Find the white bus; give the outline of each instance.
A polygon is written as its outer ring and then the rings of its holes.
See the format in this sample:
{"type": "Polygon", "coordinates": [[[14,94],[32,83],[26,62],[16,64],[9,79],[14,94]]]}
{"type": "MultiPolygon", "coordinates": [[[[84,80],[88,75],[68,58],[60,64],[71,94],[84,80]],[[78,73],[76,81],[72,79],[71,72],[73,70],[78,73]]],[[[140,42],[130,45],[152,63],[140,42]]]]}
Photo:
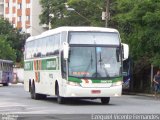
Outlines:
{"type": "Polygon", "coordinates": [[[125,44],[121,44],[119,32],[115,29],[96,27],[60,27],[55,29],[47,31],[37,36],[31,37],[26,40],[24,56],[24,86],[25,90],[30,92],[32,99],[39,99],[44,98],[49,95],[56,95],[58,104],[64,103],[67,98],[73,98],[82,99],[89,98],[93,99],[96,98],[100,98],[103,104],[108,104],[110,100],[110,97],[117,96],[121,96],[122,90],[122,80],[123,82],[122,73],[122,59],[126,59],[128,56],[128,46],[125,44]]]}
{"type": "Polygon", "coordinates": [[[3,86],[8,86],[8,83],[11,82],[12,82],[13,76],[13,61],[9,60],[6,60],[0,59],[0,84],[3,84],[3,86]]]}

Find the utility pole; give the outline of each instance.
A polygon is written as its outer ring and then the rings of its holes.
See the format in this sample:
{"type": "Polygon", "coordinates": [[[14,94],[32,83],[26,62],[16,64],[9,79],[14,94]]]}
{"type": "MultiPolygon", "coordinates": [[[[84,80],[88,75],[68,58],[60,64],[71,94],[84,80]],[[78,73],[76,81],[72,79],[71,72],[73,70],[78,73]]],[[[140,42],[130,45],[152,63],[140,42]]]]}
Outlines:
{"type": "Polygon", "coordinates": [[[48,9],[47,14],[48,20],[47,18],[48,30],[49,30],[51,25],[50,20],[50,4],[49,0],[47,2],[47,11],[48,9]]]}
{"type": "Polygon", "coordinates": [[[151,66],[151,79],[150,83],[151,81],[150,86],[150,90],[152,94],[152,88],[153,76],[153,69],[154,67],[152,63],[151,66]]]}
{"type": "Polygon", "coordinates": [[[109,0],[106,0],[106,10],[105,17],[106,21],[105,26],[108,27],[108,22],[110,17],[109,8],[109,0]]]}

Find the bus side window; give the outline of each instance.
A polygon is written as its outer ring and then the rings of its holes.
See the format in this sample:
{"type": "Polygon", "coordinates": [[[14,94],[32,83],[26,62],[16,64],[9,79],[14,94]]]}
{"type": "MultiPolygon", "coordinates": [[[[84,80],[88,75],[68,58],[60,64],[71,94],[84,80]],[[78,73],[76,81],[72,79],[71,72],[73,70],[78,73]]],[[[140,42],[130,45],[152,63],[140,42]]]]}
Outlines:
{"type": "Polygon", "coordinates": [[[6,62],[5,66],[6,64],[6,68],[5,68],[7,72],[8,70],[8,64],[6,62]]]}
{"type": "Polygon", "coordinates": [[[34,45],[33,54],[33,58],[36,58],[36,49],[37,49],[35,45],[36,45],[36,41],[34,41],[34,45]]]}
{"type": "Polygon", "coordinates": [[[30,44],[29,57],[29,58],[33,58],[34,52],[34,47],[35,41],[31,41],[30,44]]]}
{"type": "Polygon", "coordinates": [[[29,42],[27,42],[25,46],[25,59],[28,59],[29,57],[29,42]]]}
{"type": "Polygon", "coordinates": [[[54,55],[54,49],[55,39],[54,35],[52,36],[50,36],[50,41],[51,49],[50,47],[51,51],[50,49],[50,55],[54,55]]]}
{"type": "Polygon", "coordinates": [[[46,39],[46,56],[50,56],[50,38],[48,37],[44,38],[46,39]]]}
{"type": "Polygon", "coordinates": [[[61,35],[61,44],[62,46],[63,42],[66,42],[67,41],[66,37],[67,39],[67,32],[62,32],[61,35]]]}
{"type": "Polygon", "coordinates": [[[37,57],[41,57],[42,56],[41,49],[42,39],[38,39],[37,48],[37,57]]]}
{"type": "Polygon", "coordinates": [[[3,63],[3,70],[6,71],[6,63],[3,63]]]}
{"type": "Polygon", "coordinates": [[[1,69],[3,72],[3,61],[1,64],[1,69]]]}
{"type": "Polygon", "coordinates": [[[46,42],[45,38],[41,38],[42,40],[41,45],[42,43],[41,50],[42,57],[45,57],[46,55],[46,42]]]}
{"type": "Polygon", "coordinates": [[[54,52],[54,55],[59,55],[59,51],[60,39],[60,34],[56,34],[55,37],[54,52]]]}

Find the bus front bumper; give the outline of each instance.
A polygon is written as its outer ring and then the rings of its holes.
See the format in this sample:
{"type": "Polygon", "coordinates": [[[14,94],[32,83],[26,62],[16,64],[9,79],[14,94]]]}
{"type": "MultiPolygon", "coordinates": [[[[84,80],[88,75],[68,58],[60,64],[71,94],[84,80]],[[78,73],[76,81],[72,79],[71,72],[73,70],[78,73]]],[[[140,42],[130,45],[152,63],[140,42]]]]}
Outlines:
{"type": "Polygon", "coordinates": [[[67,85],[65,92],[66,93],[62,96],[65,97],[81,97],[86,98],[84,97],[89,98],[87,97],[92,98],[108,97],[114,97],[121,96],[122,92],[122,85],[110,87],[108,88],[84,88],[79,86],[75,86],[67,85]]]}

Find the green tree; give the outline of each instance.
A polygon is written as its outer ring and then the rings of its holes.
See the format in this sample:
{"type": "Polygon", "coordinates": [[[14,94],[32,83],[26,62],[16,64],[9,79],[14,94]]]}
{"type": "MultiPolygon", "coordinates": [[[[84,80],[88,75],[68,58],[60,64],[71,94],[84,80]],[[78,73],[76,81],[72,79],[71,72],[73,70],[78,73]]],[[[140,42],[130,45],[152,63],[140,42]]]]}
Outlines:
{"type": "Polygon", "coordinates": [[[70,0],[67,2],[70,7],[75,9],[76,13],[74,11],[70,11],[66,12],[68,13],[67,15],[71,25],[75,26],[76,25],[80,25],[97,26],[105,26],[104,20],[103,22],[101,16],[102,14],[102,10],[103,12],[105,8],[103,7],[105,2],[104,0],[94,0],[94,3],[93,0],[70,0]],[[83,16],[85,16],[84,17],[88,19],[88,21],[82,17],[83,16]],[[77,11],[80,15],[76,14],[77,11]],[[80,14],[81,15],[82,15],[81,17],[80,14]]]}
{"type": "Polygon", "coordinates": [[[114,26],[115,27],[120,31],[122,39],[122,41],[128,43],[130,47],[130,54],[134,62],[134,74],[135,86],[138,87],[143,88],[143,89],[148,87],[150,83],[150,65],[153,64],[160,67],[160,50],[159,52],[160,44],[160,31],[159,33],[160,27],[160,23],[159,25],[160,19],[160,1],[158,0],[112,0],[112,4],[111,9],[112,16],[110,22],[110,26],[114,26]]]}
{"type": "Polygon", "coordinates": [[[15,61],[16,59],[16,52],[15,51],[5,39],[3,36],[0,36],[0,58],[2,59],[6,59],[15,61]]]}
{"type": "Polygon", "coordinates": [[[46,0],[48,1],[44,0],[41,0],[40,2],[43,9],[42,10],[42,14],[40,16],[41,24],[49,24],[49,22],[50,22],[55,25],[60,24],[60,23],[63,24],[64,14],[65,8],[65,4],[63,4],[67,1],[65,0],[46,0]],[[57,22],[58,20],[58,24],[57,22]],[[52,17],[53,16],[55,17],[52,17]]]}
{"type": "Polygon", "coordinates": [[[22,50],[24,47],[24,45],[25,39],[30,35],[26,34],[21,34],[17,29],[13,28],[13,27],[7,20],[1,19],[0,20],[0,35],[1,39],[2,43],[1,41],[2,46],[6,46],[6,49],[8,49],[8,51],[3,48],[3,50],[2,52],[2,50],[1,51],[1,56],[0,58],[3,59],[10,59],[15,61],[16,62],[21,62],[22,58],[23,58],[23,54],[22,50]],[[15,58],[14,55],[11,55],[9,58],[9,55],[14,53],[16,56],[15,58]],[[3,55],[2,53],[4,51],[5,52],[3,55]],[[7,45],[2,45],[5,44],[7,45]],[[8,57],[6,57],[7,55],[8,57]],[[13,58],[11,57],[13,56],[13,58]]]}
{"type": "Polygon", "coordinates": [[[159,32],[160,26],[159,24],[160,20],[160,1],[156,0],[152,1],[153,0],[136,0],[132,1],[120,0],[122,1],[116,0],[116,3],[114,7],[117,9],[116,14],[112,17],[111,22],[111,24],[115,25],[121,32],[121,33],[123,40],[124,41],[128,43],[130,45],[131,53],[134,59],[137,60],[143,57],[147,57],[150,61],[152,63],[158,63],[154,65],[158,65],[160,64],[156,61],[158,60],[159,62],[159,59],[152,59],[159,56],[156,54],[160,54],[159,50],[158,50],[160,46],[160,36],[159,32]]]}
{"type": "Polygon", "coordinates": [[[104,26],[104,21],[101,20],[101,15],[104,8],[102,7],[104,3],[104,1],[102,0],[94,0],[94,3],[93,0],[55,0],[41,0],[41,4],[43,9],[42,12],[42,14],[40,16],[41,24],[49,24],[49,22],[51,23],[52,27],[53,28],[61,26],[99,26],[104,26]],[[65,8],[66,2],[69,6],[70,7],[75,9],[75,11],[67,11],[66,6],[65,8]]]}

